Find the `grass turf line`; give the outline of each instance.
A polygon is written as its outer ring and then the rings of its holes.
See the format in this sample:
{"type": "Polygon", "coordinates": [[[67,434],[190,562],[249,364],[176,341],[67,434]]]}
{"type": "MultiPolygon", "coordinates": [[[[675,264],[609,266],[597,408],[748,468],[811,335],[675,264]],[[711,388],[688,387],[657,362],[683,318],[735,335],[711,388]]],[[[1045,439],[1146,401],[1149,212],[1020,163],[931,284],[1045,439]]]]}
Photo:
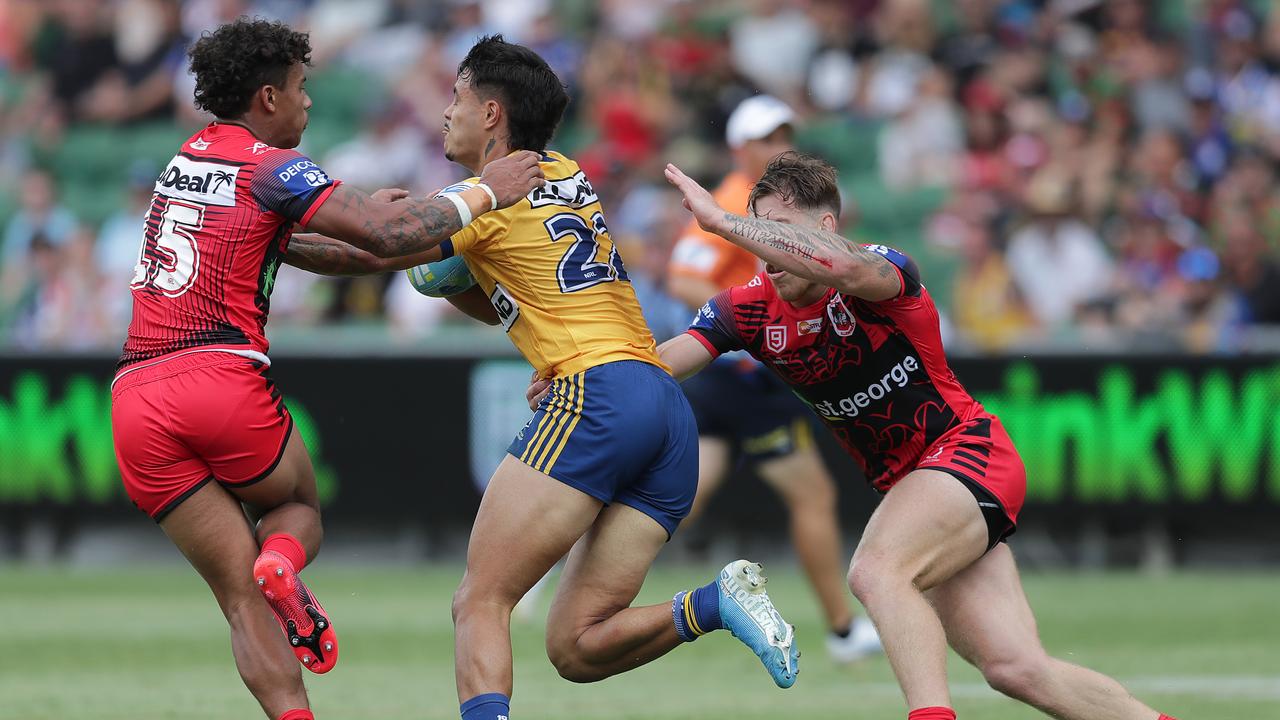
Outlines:
{"type": "MultiPolygon", "coordinates": [[[[0,720],[62,720],[66,718],[214,720],[263,717],[233,668],[225,624],[204,584],[189,568],[177,565],[157,569],[65,570],[0,569],[0,720]]],[[[1273,622],[1280,578],[1263,574],[1215,573],[1152,578],[1128,574],[1032,574],[1024,579],[1050,653],[1115,675],[1150,705],[1179,717],[1241,720],[1280,715],[1280,624],[1273,622]]],[[[796,570],[766,567],[774,600],[796,626],[803,656],[800,682],[791,691],[776,690],[756,659],[726,633],[716,633],[636,671],[593,685],[575,685],[559,678],[544,656],[541,623],[514,624],[516,671],[514,718],[562,718],[748,720],[784,717],[790,720],[842,718],[901,720],[906,711],[883,658],[848,667],[833,666],[826,657],[817,607],[796,570]]],[[[326,677],[305,674],[318,719],[325,720],[405,716],[449,720],[457,717],[452,665],[451,594],[462,572],[459,566],[330,568],[322,563],[305,575],[331,614],[342,641],[342,663],[326,677]]],[[[949,672],[960,717],[1013,720],[1044,717],[986,689],[978,673],[953,655],[949,672]]],[[[668,602],[673,591],[706,582],[712,571],[662,565],[650,575],[639,600],[651,603],[668,602]]]]}

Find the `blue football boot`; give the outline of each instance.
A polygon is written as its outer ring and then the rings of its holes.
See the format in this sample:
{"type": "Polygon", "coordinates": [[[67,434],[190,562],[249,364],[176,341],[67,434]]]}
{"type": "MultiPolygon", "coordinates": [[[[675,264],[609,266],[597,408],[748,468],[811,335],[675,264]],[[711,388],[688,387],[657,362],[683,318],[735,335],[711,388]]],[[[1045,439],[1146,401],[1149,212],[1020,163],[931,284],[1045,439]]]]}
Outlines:
{"type": "Polygon", "coordinates": [[[794,645],[794,628],[784,620],[772,603],[764,587],[768,579],[761,574],[762,565],[745,560],[738,560],[729,564],[721,571],[717,585],[719,592],[719,609],[722,625],[756,654],[779,687],[790,688],[797,680],[799,652],[794,645]]]}

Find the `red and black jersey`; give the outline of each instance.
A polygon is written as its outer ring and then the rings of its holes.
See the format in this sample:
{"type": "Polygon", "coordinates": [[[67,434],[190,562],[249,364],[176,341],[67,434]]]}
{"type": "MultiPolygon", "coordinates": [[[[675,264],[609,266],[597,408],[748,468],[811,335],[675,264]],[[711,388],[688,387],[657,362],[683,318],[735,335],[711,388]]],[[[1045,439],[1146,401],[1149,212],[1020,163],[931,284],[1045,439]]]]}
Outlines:
{"type": "Polygon", "coordinates": [[[265,356],[268,346],[264,333],[275,276],[296,222],[304,226],[337,185],[314,162],[296,151],[272,147],[260,141],[243,126],[213,122],[187,140],[158,177],[145,223],[144,239],[132,282],[133,316],[118,367],[192,348],[222,349],[265,356]]]}
{"type": "Polygon", "coordinates": [[[871,245],[867,248],[888,258],[899,271],[903,288],[896,298],[875,303],[829,289],[820,300],[807,307],[796,307],[781,299],[766,272],[756,276],[747,284],[721,292],[702,308],[688,332],[715,354],[743,348],[780,376],[819,415],[877,490],[885,491],[914,468],[944,434],[975,418],[992,417],[962,387],[945,361],[936,307],[919,280],[917,267],[906,255],[884,246],[871,245]]]}

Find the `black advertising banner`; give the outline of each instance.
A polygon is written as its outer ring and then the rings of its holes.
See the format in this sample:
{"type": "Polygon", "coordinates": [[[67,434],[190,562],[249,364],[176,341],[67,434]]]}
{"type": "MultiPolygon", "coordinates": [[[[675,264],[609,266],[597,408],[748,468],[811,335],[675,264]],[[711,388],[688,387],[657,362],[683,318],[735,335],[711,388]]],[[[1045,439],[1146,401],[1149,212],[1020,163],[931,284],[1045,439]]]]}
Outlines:
{"type": "MultiPolygon", "coordinates": [[[[962,382],[1004,422],[1028,466],[1028,511],[1158,513],[1273,513],[1280,508],[1280,357],[1213,358],[1105,357],[963,358],[952,363],[962,382]]],[[[467,525],[475,513],[480,488],[529,414],[522,397],[530,369],[522,361],[457,358],[343,358],[285,357],[272,370],[313,456],[328,522],[391,523],[417,522],[448,527],[467,525]]],[[[53,356],[0,358],[0,508],[59,508],[91,519],[132,518],[135,512],[121,490],[112,447],[108,390],[114,358],[53,356]]],[[[717,498],[714,508],[736,515],[734,505],[769,496],[758,488],[717,498]]],[[[829,442],[824,445],[845,488],[862,482],[829,442]]],[[[867,494],[857,489],[850,494],[865,511],[867,494]]]]}

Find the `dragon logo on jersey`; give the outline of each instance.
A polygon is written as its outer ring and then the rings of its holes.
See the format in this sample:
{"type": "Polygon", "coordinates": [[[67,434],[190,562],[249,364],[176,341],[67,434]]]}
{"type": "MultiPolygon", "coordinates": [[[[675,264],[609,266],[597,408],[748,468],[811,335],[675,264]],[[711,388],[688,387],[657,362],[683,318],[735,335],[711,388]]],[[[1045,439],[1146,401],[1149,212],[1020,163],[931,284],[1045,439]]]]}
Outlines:
{"type": "Polygon", "coordinates": [[[765,346],[770,352],[779,353],[785,349],[787,342],[787,330],[786,326],[778,325],[771,325],[765,327],[766,339],[765,346]]]}
{"type": "Polygon", "coordinates": [[[827,314],[837,335],[844,337],[852,335],[856,328],[856,320],[846,307],[840,294],[836,293],[827,305],[827,314]]]}

